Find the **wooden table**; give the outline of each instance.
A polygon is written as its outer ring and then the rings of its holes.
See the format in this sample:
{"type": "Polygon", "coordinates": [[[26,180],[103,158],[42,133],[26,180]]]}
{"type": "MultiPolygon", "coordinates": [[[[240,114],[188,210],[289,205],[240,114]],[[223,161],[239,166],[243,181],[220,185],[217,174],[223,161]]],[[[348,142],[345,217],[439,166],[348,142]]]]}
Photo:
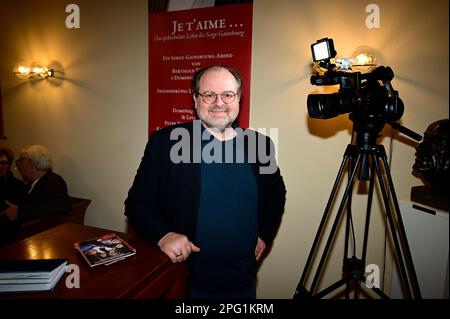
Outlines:
{"type": "Polygon", "coordinates": [[[67,258],[69,264],[75,264],[79,266],[80,274],[80,288],[67,288],[66,279],[70,274],[66,273],[51,292],[23,293],[16,293],[0,294],[0,298],[29,299],[29,298],[44,299],[60,298],[65,299],[106,299],[129,298],[164,298],[173,299],[185,297],[186,289],[186,263],[174,264],[156,247],[152,246],[136,235],[114,232],[136,248],[136,254],[126,259],[107,266],[101,265],[91,268],[87,264],[83,258],[74,248],[74,242],[104,235],[113,231],[72,223],[66,223],[0,249],[0,259],[40,259],[67,258]]]}

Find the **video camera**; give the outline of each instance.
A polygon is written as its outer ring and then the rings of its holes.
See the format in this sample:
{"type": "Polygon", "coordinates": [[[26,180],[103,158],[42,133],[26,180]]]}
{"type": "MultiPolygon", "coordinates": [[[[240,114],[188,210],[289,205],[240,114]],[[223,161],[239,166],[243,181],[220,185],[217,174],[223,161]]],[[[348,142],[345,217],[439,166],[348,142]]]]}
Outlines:
{"type": "MultiPolygon", "coordinates": [[[[421,136],[395,122],[403,116],[404,106],[391,84],[394,74],[390,67],[377,67],[355,72],[357,67],[367,65],[363,59],[358,63],[358,55],[353,59],[335,59],[336,53],[332,39],[324,38],[311,45],[314,62],[327,71],[311,76],[311,84],[320,86],[325,85],[339,85],[339,92],[330,94],[308,94],[307,104],[309,116],[315,118],[328,119],[344,113],[350,113],[349,118],[354,123],[351,142],[347,147],[317,232],[315,237],[293,299],[307,299],[334,296],[333,292],[345,285],[345,290],[335,295],[340,295],[345,291],[345,298],[350,298],[350,290],[354,290],[354,299],[358,299],[364,283],[382,298],[389,298],[377,285],[370,285],[366,275],[366,256],[371,209],[375,188],[384,206],[380,211],[385,213],[394,247],[403,287],[407,297],[421,298],[420,290],[404,228],[384,145],[377,145],[376,140],[385,124],[390,124],[393,128],[420,142],[421,136]],[[319,290],[317,286],[322,286],[321,275],[336,237],[338,228],[344,214],[346,215],[344,258],[341,277],[329,286],[319,290]],[[361,259],[356,256],[356,239],[352,213],[352,198],[356,177],[361,181],[368,181],[367,203],[361,259]],[[320,241],[324,236],[330,216],[336,207],[339,207],[324,245],[320,245],[320,241]],[[340,204],[335,203],[341,185],[344,180],[345,168],[348,168],[348,180],[340,204]],[[309,289],[305,286],[312,266],[316,269],[309,289]],[[323,251],[319,260],[315,260],[319,249],[323,251]],[[356,141],[352,138],[356,131],[356,141]],[[374,184],[378,179],[378,189],[374,184]],[[353,253],[350,245],[352,241],[353,253]]],[[[376,66],[371,58],[370,68],[376,66]]],[[[370,53],[365,56],[373,58],[370,53]]]]}
{"type": "Polygon", "coordinates": [[[340,85],[338,93],[324,94],[309,94],[307,101],[308,114],[312,118],[329,119],[345,113],[351,113],[350,118],[359,128],[364,129],[369,125],[371,126],[375,125],[377,129],[381,131],[385,123],[391,123],[398,120],[402,117],[404,110],[404,106],[402,101],[398,96],[398,92],[393,89],[391,82],[394,76],[392,69],[389,67],[379,66],[369,73],[365,73],[350,71],[338,71],[336,65],[331,62],[336,57],[333,40],[329,38],[324,38],[311,45],[313,60],[322,68],[327,69],[323,75],[312,75],[310,80],[312,84],[317,86],[328,85],[340,85]]]}

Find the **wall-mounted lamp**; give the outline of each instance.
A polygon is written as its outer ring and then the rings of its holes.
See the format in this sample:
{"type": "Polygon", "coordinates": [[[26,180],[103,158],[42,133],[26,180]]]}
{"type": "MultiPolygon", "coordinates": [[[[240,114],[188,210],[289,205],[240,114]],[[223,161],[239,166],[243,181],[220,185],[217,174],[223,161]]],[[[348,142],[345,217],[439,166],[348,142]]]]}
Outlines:
{"type": "Polygon", "coordinates": [[[49,68],[40,63],[34,63],[30,65],[22,64],[22,63],[13,68],[13,74],[20,79],[44,79],[48,77],[53,77],[55,72],[54,69],[49,68]]]}

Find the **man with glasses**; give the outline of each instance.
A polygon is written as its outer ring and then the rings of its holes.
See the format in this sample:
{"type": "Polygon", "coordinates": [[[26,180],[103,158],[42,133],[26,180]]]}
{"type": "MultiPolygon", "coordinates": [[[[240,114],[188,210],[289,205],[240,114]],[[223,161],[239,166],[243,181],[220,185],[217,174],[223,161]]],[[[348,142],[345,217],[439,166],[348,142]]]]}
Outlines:
{"type": "MultiPolygon", "coordinates": [[[[6,209],[12,204],[19,204],[25,193],[25,187],[24,183],[15,177],[12,172],[11,168],[14,157],[13,151],[8,146],[0,146],[0,213],[6,209]]],[[[11,220],[5,215],[0,215],[0,246],[8,244],[15,240],[19,226],[19,222],[11,220]]]]}
{"type": "Polygon", "coordinates": [[[237,127],[236,120],[240,107],[242,81],[238,72],[230,67],[214,65],[198,71],[193,78],[193,98],[198,119],[194,122],[170,126],[153,133],[148,142],[140,165],[125,203],[125,213],[131,226],[140,236],[159,247],[174,263],[187,261],[189,266],[189,281],[188,298],[256,299],[256,280],[257,264],[267,247],[272,243],[284,209],[286,189],[278,167],[269,174],[260,173],[263,164],[257,156],[259,148],[269,146],[271,160],[275,161],[274,147],[270,139],[251,130],[243,130],[237,127]]]}

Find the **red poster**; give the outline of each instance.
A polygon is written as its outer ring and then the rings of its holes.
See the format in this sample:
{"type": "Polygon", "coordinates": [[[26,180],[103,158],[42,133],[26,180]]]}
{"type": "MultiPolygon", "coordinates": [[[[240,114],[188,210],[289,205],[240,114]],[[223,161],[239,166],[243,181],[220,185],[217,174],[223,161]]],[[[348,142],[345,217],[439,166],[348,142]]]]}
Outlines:
{"type": "Polygon", "coordinates": [[[195,120],[195,113],[191,87],[192,76],[198,69],[215,64],[221,64],[229,66],[239,71],[243,80],[243,84],[240,113],[237,120],[240,127],[249,127],[249,120],[252,32],[252,12],[253,4],[228,5],[215,7],[171,12],[155,13],[149,14],[149,133],[169,125],[195,120]]]}
{"type": "Polygon", "coordinates": [[[1,82],[0,84],[0,139],[4,139],[5,138],[4,134],[3,121],[3,110],[2,101],[1,86],[1,82]]]}

